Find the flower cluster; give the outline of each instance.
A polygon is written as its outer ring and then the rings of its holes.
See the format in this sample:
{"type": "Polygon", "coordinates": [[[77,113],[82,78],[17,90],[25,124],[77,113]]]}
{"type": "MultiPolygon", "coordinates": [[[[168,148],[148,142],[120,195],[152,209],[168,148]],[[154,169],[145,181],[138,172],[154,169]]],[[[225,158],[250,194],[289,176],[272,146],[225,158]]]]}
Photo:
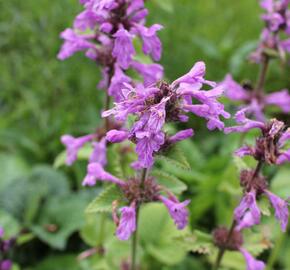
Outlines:
{"type": "Polygon", "coordinates": [[[271,56],[275,52],[279,54],[282,59],[286,58],[285,57],[285,53],[290,51],[290,38],[281,40],[281,35],[282,31],[286,36],[290,36],[290,19],[289,0],[261,0],[261,7],[267,12],[261,16],[265,23],[265,27],[262,32],[261,40],[255,52],[250,55],[250,59],[255,62],[258,63],[262,62],[265,56],[266,55],[271,56]]]}
{"type": "Polygon", "coordinates": [[[12,247],[15,243],[15,239],[13,238],[6,240],[4,240],[4,229],[0,227],[0,270],[8,270],[12,269],[12,261],[8,259],[5,259],[5,257],[8,253],[12,247]]]}
{"type": "Polygon", "coordinates": [[[144,5],[144,0],[120,0],[116,1],[110,0],[91,0],[85,1],[81,0],[84,10],[74,19],[73,29],[69,28],[61,33],[61,38],[64,39],[64,43],[58,55],[59,60],[63,60],[71,56],[78,51],[86,51],[85,55],[102,67],[102,72],[103,78],[98,87],[108,90],[108,94],[113,97],[117,102],[120,98],[120,89],[123,83],[129,83],[133,80],[125,74],[125,70],[132,68],[143,77],[145,86],[152,84],[161,78],[163,73],[163,67],[157,64],[144,64],[137,61],[134,57],[136,53],[133,43],[133,38],[138,37],[142,40],[143,46],[143,53],[151,56],[153,60],[157,61],[161,58],[162,45],[156,33],[163,28],[160,24],[155,24],[149,27],[145,27],[146,17],[148,12],[144,5]]]}
{"type": "Polygon", "coordinates": [[[288,90],[286,89],[272,93],[266,95],[260,91],[254,91],[253,87],[249,84],[241,85],[233,79],[229,73],[225,78],[220,84],[225,90],[225,96],[229,98],[230,100],[234,101],[238,101],[246,104],[242,106],[242,110],[247,109],[247,112],[254,116],[254,118],[260,121],[265,121],[264,110],[266,106],[274,105],[280,108],[283,112],[288,113],[290,112],[290,96],[288,90]]]}
{"type": "Polygon", "coordinates": [[[118,202],[114,202],[113,211],[113,219],[117,226],[116,235],[121,240],[128,240],[132,234],[136,229],[136,212],[138,207],[143,203],[157,201],[161,201],[168,209],[170,215],[174,221],[178,229],[182,229],[188,224],[188,211],[186,208],[190,201],[179,202],[177,198],[170,192],[163,187],[157,184],[154,178],[148,176],[142,184],[140,179],[133,178],[125,181],[114,176],[105,170],[98,162],[88,164],[88,172],[83,183],[85,185],[95,185],[97,181],[109,182],[117,185],[122,191],[128,205],[120,208],[121,215],[119,219],[117,209],[118,202]],[[163,189],[167,196],[167,197],[160,194],[163,189]]]}
{"type": "Polygon", "coordinates": [[[260,129],[262,134],[259,138],[257,138],[255,147],[247,146],[242,147],[236,151],[236,155],[242,157],[246,155],[249,155],[255,158],[259,162],[255,171],[249,170],[245,170],[241,172],[241,185],[244,189],[244,196],[235,211],[235,218],[238,223],[238,228],[247,228],[260,223],[261,213],[257,205],[256,200],[257,196],[266,195],[275,210],[275,216],[280,222],[282,230],[285,231],[287,226],[289,213],[288,212],[288,202],[271,193],[267,188],[267,183],[265,179],[259,172],[262,164],[280,164],[290,161],[290,149],[283,151],[282,148],[289,139],[290,141],[290,130],[286,128],[284,123],[275,119],[272,120],[268,123],[259,122],[247,119],[244,114],[236,116],[242,125],[231,127],[225,129],[226,132],[244,132],[254,128],[260,129]]]}
{"type": "Polygon", "coordinates": [[[262,270],[266,267],[265,266],[264,262],[255,259],[243,246],[243,238],[241,230],[237,229],[237,228],[233,230],[231,235],[229,237],[229,231],[227,228],[221,227],[216,229],[213,232],[213,240],[215,245],[221,249],[241,252],[241,253],[245,259],[247,267],[247,270],[262,270]]]}
{"type": "Polygon", "coordinates": [[[138,162],[135,163],[135,168],[150,168],[154,163],[153,155],[167,147],[171,144],[185,139],[193,135],[193,130],[189,129],[181,131],[170,137],[164,132],[163,128],[165,123],[178,121],[185,122],[189,119],[186,113],[191,112],[198,116],[207,119],[207,128],[211,130],[216,129],[222,130],[225,124],[220,120],[220,116],[227,118],[231,116],[224,110],[224,106],[216,99],[223,94],[223,87],[216,87],[215,83],[204,79],[205,73],[205,64],[202,62],[197,62],[188,73],[169,84],[163,81],[145,88],[140,86],[134,88],[127,84],[122,90],[122,98],[120,102],[116,102],[114,107],[107,111],[103,112],[103,117],[114,115],[115,119],[121,121],[125,121],[129,115],[134,115],[136,120],[132,127],[127,130],[112,130],[107,133],[106,139],[113,143],[120,142],[128,139],[136,144],[136,151],[138,155],[138,162]],[[210,85],[213,89],[206,91],[201,89],[204,84],[210,85]]]}

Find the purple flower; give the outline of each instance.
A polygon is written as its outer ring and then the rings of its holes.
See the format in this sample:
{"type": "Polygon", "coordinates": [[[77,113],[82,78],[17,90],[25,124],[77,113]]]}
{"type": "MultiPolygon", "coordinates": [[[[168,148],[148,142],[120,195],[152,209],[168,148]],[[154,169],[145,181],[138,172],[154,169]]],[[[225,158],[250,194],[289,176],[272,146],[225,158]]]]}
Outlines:
{"type": "Polygon", "coordinates": [[[196,86],[195,89],[197,88],[200,89],[202,85],[203,84],[207,84],[213,87],[217,86],[216,85],[216,83],[209,81],[205,80],[204,78],[206,70],[205,63],[201,61],[198,62],[194,64],[194,65],[188,73],[182,76],[173,82],[172,85],[176,85],[181,83],[185,83],[194,86],[196,86]]]}
{"type": "Polygon", "coordinates": [[[99,163],[95,162],[96,163],[89,163],[87,169],[87,174],[85,177],[83,181],[83,186],[87,186],[85,185],[91,186],[95,185],[97,180],[114,183],[118,185],[123,185],[124,183],[123,181],[117,178],[104,170],[104,168],[99,163]]]}
{"type": "Polygon", "coordinates": [[[247,118],[246,115],[247,110],[248,112],[248,108],[243,108],[235,114],[235,119],[237,123],[242,124],[237,126],[227,127],[223,130],[226,134],[234,132],[247,132],[252,129],[257,128],[261,129],[262,130],[265,126],[265,124],[259,121],[252,120],[247,118]]]}
{"type": "Polygon", "coordinates": [[[290,111],[290,97],[289,93],[287,89],[285,89],[268,95],[265,98],[265,103],[271,105],[275,105],[281,108],[285,113],[289,113],[290,111]]]}
{"type": "Polygon", "coordinates": [[[0,261],[0,270],[10,270],[12,267],[12,262],[9,260],[2,260],[4,261],[0,261]]]}
{"type": "Polygon", "coordinates": [[[236,220],[238,224],[237,229],[240,230],[246,228],[248,228],[254,225],[256,225],[260,223],[261,215],[261,213],[257,205],[256,200],[256,194],[255,190],[245,194],[241,201],[239,205],[235,210],[234,212],[235,220],[236,220]]]}
{"type": "Polygon", "coordinates": [[[143,64],[139,62],[135,61],[132,62],[132,67],[143,77],[144,81],[144,85],[145,87],[149,86],[154,83],[161,79],[163,76],[163,68],[161,65],[157,64],[143,64]]]}
{"type": "Polygon", "coordinates": [[[249,92],[246,91],[240,84],[233,80],[233,78],[231,74],[227,74],[225,78],[220,84],[225,90],[225,96],[226,96],[230,99],[236,101],[241,101],[248,100],[249,98],[249,92]]]}
{"type": "Polygon", "coordinates": [[[240,247],[240,251],[244,257],[246,262],[247,267],[246,270],[261,270],[265,269],[265,265],[264,262],[257,260],[248,252],[245,249],[241,248],[240,247]]]}
{"type": "Polygon", "coordinates": [[[139,131],[136,133],[136,137],[138,140],[136,146],[136,151],[138,155],[138,157],[139,165],[143,167],[144,168],[148,168],[152,167],[154,161],[153,157],[153,153],[158,151],[163,144],[165,140],[165,136],[163,132],[160,132],[151,134],[147,131],[139,131]]]}
{"type": "Polygon", "coordinates": [[[189,215],[188,211],[186,207],[190,202],[190,200],[187,200],[183,202],[179,202],[176,198],[173,197],[169,198],[169,199],[163,196],[160,196],[160,199],[165,205],[168,209],[170,215],[174,221],[176,225],[179,230],[184,229],[188,223],[188,215],[189,215]]]}
{"type": "Polygon", "coordinates": [[[104,166],[107,164],[106,151],[106,139],[104,138],[102,138],[100,142],[93,142],[92,144],[94,148],[89,160],[90,163],[94,163],[96,162],[103,166],[104,166]]]}
{"type": "Polygon", "coordinates": [[[235,155],[237,155],[239,157],[243,157],[247,155],[253,156],[255,152],[255,149],[251,148],[253,147],[247,146],[243,146],[235,151],[235,155]]]}
{"type": "Polygon", "coordinates": [[[88,36],[89,38],[91,36],[82,35],[78,35],[71,29],[66,29],[66,30],[62,32],[60,36],[65,40],[64,44],[63,44],[59,53],[58,54],[58,59],[63,60],[73,55],[75,52],[85,50],[91,49],[95,50],[96,49],[95,45],[87,40],[88,36]]]}
{"type": "Polygon", "coordinates": [[[160,60],[161,57],[162,45],[156,33],[156,32],[160,30],[164,27],[158,24],[155,24],[148,28],[142,25],[136,24],[135,23],[135,28],[137,32],[142,39],[143,43],[143,47],[142,48],[144,53],[146,54],[150,54],[152,58],[156,61],[160,60]]]}
{"type": "Polygon", "coordinates": [[[278,157],[276,161],[276,164],[283,164],[287,162],[290,162],[290,149],[286,150],[286,151],[281,153],[278,157]]]}
{"type": "Polygon", "coordinates": [[[0,237],[1,239],[4,235],[4,230],[1,226],[0,228],[0,237]]]}
{"type": "Polygon", "coordinates": [[[127,139],[128,137],[128,132],[126,131],[121,130],[117,130],[113,129],[108,132],[107,131],[106,138],[109,142],[116,143],[118,143],[123,141],[127,139]]]}
{"type": "Polygon", "coordinates": [[[112,78],[111,77],[111,82],[108,91],[109,95],[114,97],[117,102],[121,100],[122,96],[122,88],[124,87],[124,83],[129,83],[131,82],[131,78],[127,76],[117,64],[115,64],[115,72],[112,78]]]}
{"type": "Polygon", "coordinates": [[[74,136],[68,135],[63,135],[61,138],[61,142],[66,146],[67,154],[66,163],[69,167],[70,166],[76,161],[78,152],[84,145],[86,143],[90,141],[94,138],[94,135],[88,135],[77,138],[72,137],[74,136]]]}
{"type": "Polygon", "coordinates": [[[187,130],[183,130],[178,132],[174,135],[169,138],[169,142],[171,143],[175,143],[179,141],[181,141],[193,136],[194,134],[194,133],[193,129],[185,129],[187,130]]]}
{"type": "Polygon", "coordinates": [[[274,194],[269,191],[266,190],[265,193],[269,199],[272,205],[275,210],[275,217],[280,223],[282,231],[285,232],[287,228],[289,214],[288,209],[288,202],[280,198],[274,194]]]}
{"type": "Polygon", "coordinates": [[[132,42],[133,36],[133,35],[128,32],[128,31],[124,29],[120,29],[113,35],[116,39],[115,40],[114,49],[113,47],[112,55],[117,58],[117,61],[120,66],[125,69],[129,68],[130,64],[131,64],[132,58],[135,54],[135,50],[132,42]]]}
{"type": "Polygon", "coordinates": [[[121,217],[119,225],[116,231],[116,234],[119,239],[124,241],[129,239],[131,235],[135,232],[136,228],[136,212],[135,205],[134,203],[129,207],[124,207],[120,209],[121,213],[121,217]]]}

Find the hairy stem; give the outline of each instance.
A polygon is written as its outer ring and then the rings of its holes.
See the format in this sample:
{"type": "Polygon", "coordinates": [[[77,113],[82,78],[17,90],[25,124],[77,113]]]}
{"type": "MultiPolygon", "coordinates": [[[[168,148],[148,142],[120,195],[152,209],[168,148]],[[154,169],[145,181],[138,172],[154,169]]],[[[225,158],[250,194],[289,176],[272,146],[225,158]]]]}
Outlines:
{"type": "MultiPolygon", "coordinates": [[[[213,267],[213,270],[217,270],[220,266],[221,262],[226,250],[225,248],[220,248],[217,256],[216,259],[215,263],[213,267]]],[[[231,238],[231,237],[236,225],[236,221],[234,220],[233,219],[231,227],[227,236],[226,243],[225,241],[225,246],[227,245],[231,238]]]]}
{"type": "MultiPolygon", "coordinates": [[[[137,205],[136,208],[136,229],[133,235],[132,240],[132,244],[131,261],[131,270],[136,270],[136,263],[137,251],[138,233],[138,227],[139,209],[140,205],[137,205]]],[[[146,180],[147,176],[147,172],[148,172],[147,168],[145,168],[142,170],[140,187],[143,188],[145,180],[146,180]]]]}
{"type": "Polygon", "coordinates": [[[268,72],[269,62],[270,60],[268,56],[264,56],[263,60],[262,60],[260,72],[258,77],[256,86],[254,91],[255,91],[256,94],[262,94],[266,78],[267,70],[268,72]]]}
{"type": "MultiPolygon", "coordinates": [[[[226,251],[226,249],[224,248],[220,248],[217,256],[216,259],[215,263],[213,267],[213,270],[218,270],[222,261],[222,259],[226,251]]],[[[233,219],[231,227],[227,236],[227,238],[224,246],[227,246],[232,236],[232,232],[233,233],[236,226],[237,225],[235,219],[233,219]]],[[[261,159],[257,164],[253,175],[251,180],[249,181],[251,182],[257,177],[262,167],[263,163],[263,162],[261,159]]]]}

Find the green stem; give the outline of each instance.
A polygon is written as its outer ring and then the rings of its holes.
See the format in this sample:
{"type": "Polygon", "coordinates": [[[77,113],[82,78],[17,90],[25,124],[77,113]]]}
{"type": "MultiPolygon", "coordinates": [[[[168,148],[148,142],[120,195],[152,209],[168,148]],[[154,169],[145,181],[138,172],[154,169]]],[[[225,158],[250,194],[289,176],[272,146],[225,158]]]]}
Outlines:
{"type": "MultiPolygon", "coordinates": [[[[233,221],[231,227],[227,236],[227,238],[224,247],[219,249],[219,250],[215,263],[213,267],[213,270],[218,270],[220,266],[222,259],[226,251],[226,248],[225,248],[230,240],[236,226],[236,222],[233,218],[233,221]]],[[[263,162],[261,159],[257,164],[253,175],[249,183],[250,184],[258,175],[262,167],[263,163],[263,162]]]]}
{"type": "Polygon", "coordinates": [[[261,66],[260,73],[258,77],[257,83],[255,88],[254,91],[257,94],[262,94],[266,78],[266,75],[268,70],[270,58],[268,56],[264,56],[261,66]]]}
{"type": "Polygon", "coordinates": [[[273,267],[277,259],[278,255],[279,255],[284,242],[287,236],[287,233],[280,232],[279,238],[278,239],[275,244],[275,246],[272,250],[268,260],[266,270],[269,270],[274,269],[273,267]]]}
{"type": "MultiPolygon", "coordinates": [[[[132,237],[132,243],[131,260],[131,270],[136,270],[136,264],[137,252],[138,234],[138,227],[139,211],[140,205],[137,205],[136,208],[136,229],[132,237]]],[[[149,171],[145,168],[142,170],[140,187],[141,189],[144,187],[144,183],[147,177],[147,172],[149,171]]]]}
{"type": "MultiPolygon", "coordinates": [[[[218,270],[218,269],[220,266],[221,262],[226,250],[225,248],[220,248],[217,256],[216,259],[215,263],[213,267],[213,270],[218,270]]],[[[236,221],[234,219],[231,226],[231,227],[227,236],[226,243],[225,241],[225,245],[226,247],[229,241],[230,241],[231,237],[236,225],[236,221]]]]}

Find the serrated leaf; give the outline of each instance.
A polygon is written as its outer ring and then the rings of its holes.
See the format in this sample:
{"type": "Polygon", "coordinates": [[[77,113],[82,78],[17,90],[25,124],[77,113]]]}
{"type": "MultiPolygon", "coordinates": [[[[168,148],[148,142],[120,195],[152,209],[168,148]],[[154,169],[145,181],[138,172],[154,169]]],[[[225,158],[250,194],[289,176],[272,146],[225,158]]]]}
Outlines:
{"type": "Polygon", "coordinates": [[[103,214],[94,214],[86,215],[85,222],[86,220],[84,227],[81,229],[80,234],[85,243],[93,247],[95,247],[105,242],[106,240],[114,235],[114,231],[115,227],[113,223],[111,218],[109,219],[106,213],[101,213],[103,214]]]}
{"type": "Polygon", "coordinates": [[[181,193],[187,189],[187,188],[186,184],[185,184],[176,177],[163,171],[156,169],[155,169],[150,173],[155,177],[156,177],[158,184],[165,186],[167,188],[174,193],[180,194],[181,193]]]}
{"type": "Polygon", "coordinates": [[[20,229],[20,225],[16,219],[7,212],[1,209],[0,212],[0,228],[1,226],[4,230],[4,238],[9,238],[14,236],[19,233],[20,229]]]}
{"type": "Polygon", "coordinates": [[[108,212],[108,213],[112,212],[112,202],[116,200],[122,200],[123,196],[121,190],[115,185],[110,185],[101,192],[88,206],[85,211],[87,214],[96,213],[101,213],[108,212]]]}
{"type": "Polygon", "coordinates": [[[195,230],[190,234],[188,234],[184,236],[176,238],[176,242],[177,241],[188,251],[195,252],[201,254],[206,254],[210,255],[214,253],[215,248],[212,241],[212,236],[209,234],[196,230],[195,230]]]}
{"type": "Polygon", "coordinates": [[[174,166],[184,169],[189,170],[190,168],[190,166],[181,148],[176,145],[172,147],[162,155],[161,154],[156,156],[157,161],[158,160],[161,160],[165,162],[167,162],[174,166]]]}
{"type": "Polygon", "coordinates": [[[259,232],[254,232],[252,231],[248,232],[244,232],[244,237],[245,241],[244,245],[247,250],[254,256],[258,256],[259,255],[264,251],[271,248],[273,245],[271,241],[268,238],[266,234],[263,230],[259,230],[259,232]]]}
{"type": "Polygon", "coordinates": [[[177,229],[166,208],[163,204],[159,203],[150,203],[143,206],[140,211],[139,226],[140,243],[144,250],[156,259],[164,264],[168,265],[172,265],[180,262],[184,258],[186,254],[186,250],[178,243],[176,243],[175,238],[183,235],[188,232],[188,227],[181,231],[177,229]]]}
{"type": "Polygon", "coordinates": [[[71,234],[79,229],[83,226],[84,222],[84,216],[83,212],[88,201],[89,197],[87,193],[83,192],[79,192],[61,197],[58,197],[48,200],[42,209],[39,217],[35,223],[30,226],[31,231],[38,237],[43,241],[53,247],[61,250],[65,248],[67,240],[71,234]]]}

